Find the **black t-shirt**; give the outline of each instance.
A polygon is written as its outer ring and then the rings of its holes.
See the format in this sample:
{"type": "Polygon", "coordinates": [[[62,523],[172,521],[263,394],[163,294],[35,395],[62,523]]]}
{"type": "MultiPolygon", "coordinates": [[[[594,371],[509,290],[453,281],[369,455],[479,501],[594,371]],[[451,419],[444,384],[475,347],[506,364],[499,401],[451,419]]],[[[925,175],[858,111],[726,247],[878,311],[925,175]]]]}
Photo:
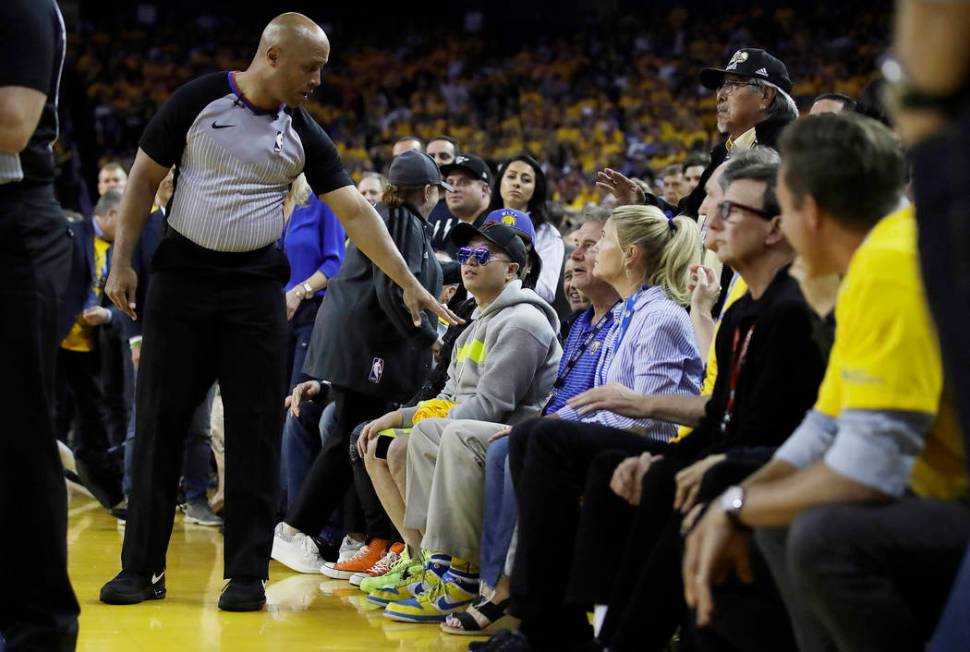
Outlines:
{"type": "Polygon", "coordinates": [[[442,198],[434,208],[428,218],[428,221],[432,228],[432,246],[436,252],[444,251],[448,244],[448,236],[452,227],[458,223],[458,219],[450,211],[444,198],[442,198]]]}
{"type": "Polygon", "coordinates": [[[302,171],[315,194],[324,194],[352,184],[332,140],[304,109],[282,106],[267,110],[254,106],[235,83],[235,72],[219,72],[202,76],[182,86],[164,103],[145,129],[139,146],[153,161],[164,166],[176,165],[175,187],[168,217],[169,226],[199,246],[218,251],[248,251],[264,247],[278,240],[283,230],[283,201],[291,183],[302,171]]]}
{"type": "Polygon", "coordinates": [[[57,99],[65,52],[65,29],[62,16],[54,0],[1,0],[0,5],[0,86],[18,86],[34,89],[48,96],[38,124],[26,147],[19,155],[0,156],[0,178],[22,178],[24,184],[36,185],[53,183],[55,168],[51,146],[58,136],[57,99]]]}

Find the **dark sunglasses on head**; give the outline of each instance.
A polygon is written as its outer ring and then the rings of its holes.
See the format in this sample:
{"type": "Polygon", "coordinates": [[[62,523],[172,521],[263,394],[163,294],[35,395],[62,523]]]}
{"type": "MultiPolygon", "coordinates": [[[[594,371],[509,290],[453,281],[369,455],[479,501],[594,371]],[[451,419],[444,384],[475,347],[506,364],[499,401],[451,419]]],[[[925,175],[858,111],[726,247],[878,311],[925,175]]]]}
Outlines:
{"type": "Polygon", "coordinates": [[[493,260],[505,260],[500,258],[493,258],[490,250],[486,247],[480,247],[473,249],[469,247],[460,247],[456,254],[456,259],[459,264],[465,265],[473,256],[477,263],[482,266],[486,265],[493,260]]]}

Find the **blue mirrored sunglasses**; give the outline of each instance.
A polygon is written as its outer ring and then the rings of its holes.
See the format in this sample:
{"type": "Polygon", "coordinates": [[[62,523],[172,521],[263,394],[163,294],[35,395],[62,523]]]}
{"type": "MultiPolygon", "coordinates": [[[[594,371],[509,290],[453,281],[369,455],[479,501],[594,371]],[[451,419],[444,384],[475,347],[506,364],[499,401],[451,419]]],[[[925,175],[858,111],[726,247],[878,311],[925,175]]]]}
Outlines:
{"type": "Polygon", "coordinates": [[[489,264],[491,257],[491,253],[487,247],[479,247],[475,249],[468,247],[462,247],[457,250],[456,257],[457,262],[462,265],[467,264],[470,258],[474,256],[478,264],[483,266],[489,264]]]}

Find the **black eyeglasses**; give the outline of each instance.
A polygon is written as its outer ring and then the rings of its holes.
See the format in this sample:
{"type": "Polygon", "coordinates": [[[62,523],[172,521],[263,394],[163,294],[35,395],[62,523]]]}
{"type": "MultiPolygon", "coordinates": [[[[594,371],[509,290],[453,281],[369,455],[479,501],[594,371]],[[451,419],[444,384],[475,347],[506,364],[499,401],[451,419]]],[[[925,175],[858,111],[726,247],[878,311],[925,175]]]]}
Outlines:
{"type": "Polygon", "coordinates": [[[480,247],[473,249],[469,247],[460,247],[456,253],[456,259],[459,264],[463,265],[468,264],[469,260],[474,257],[478,265],[483,266],[487,265],[491,262],[496,260],[510,262],[506,259],[493,256],[489,249],[485,247],[480,247]]]}
{"type": "Polygon", "coordinates": [[[720,93],[723,90],[726,95],[728,95],[734,92],[739,88],[746,86],[756,86],[758,85],[750,81],[732,80],[726,80],[721,83],[716,92],[720,93]]]}
{"type": "Polygon", "coordinates": [[[727,222],[732,213],[736,210],[746,211],[768,220],[772,219],[775,216],[767,211],[735,202],[727,200],[718,204],[718,215],[721,220],[727,222]]]}

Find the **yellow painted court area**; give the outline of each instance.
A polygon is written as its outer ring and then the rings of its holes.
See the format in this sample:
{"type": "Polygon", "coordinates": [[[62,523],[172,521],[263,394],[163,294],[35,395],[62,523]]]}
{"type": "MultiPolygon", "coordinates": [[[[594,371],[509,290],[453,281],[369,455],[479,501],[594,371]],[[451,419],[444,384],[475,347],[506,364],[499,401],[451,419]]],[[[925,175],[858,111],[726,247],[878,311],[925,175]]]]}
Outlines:
{"type": "Polygon", "coordinates": [[[271,561],[266,607],[259,613],[226,613],[218,610],[217,603],[223,584],[222,538],[217,529],[183,524],[181,514],[177,517],[168,553],[167,598],[131,606],[109,606],[98,601],[100,586],[119,571],[123,528],[93,500],[70,493],[68,541],[71,579],[82,608],[78,652],[244,651],[265,652],[289,652],[311,650],[465,650],[471,638],[443,635],[437,625],[418,625],[393,622],[384,618],[380,609],[370,607],[364,594],[345,581],[331,580],[322,575],[301,575],[271,561]]]}

